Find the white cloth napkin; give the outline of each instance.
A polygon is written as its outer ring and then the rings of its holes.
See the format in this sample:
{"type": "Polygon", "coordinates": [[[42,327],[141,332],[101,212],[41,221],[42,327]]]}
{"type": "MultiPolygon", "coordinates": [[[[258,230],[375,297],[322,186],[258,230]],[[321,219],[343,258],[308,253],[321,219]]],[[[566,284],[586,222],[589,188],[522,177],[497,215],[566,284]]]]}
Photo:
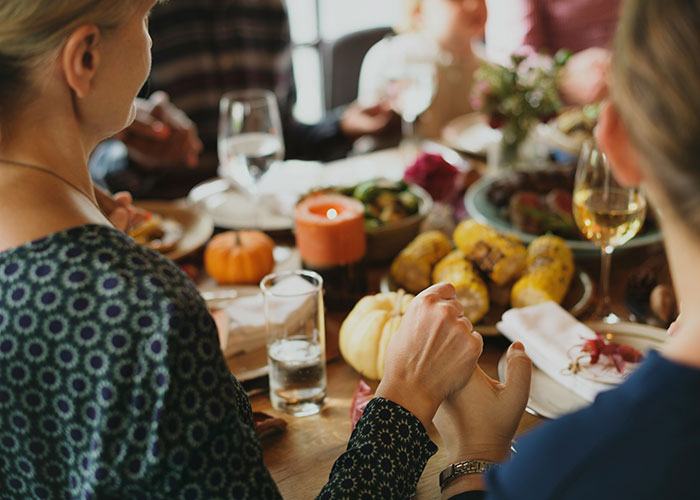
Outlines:
{"type": "Polygon", "coordinates": [[[528,355],[537,367],[553,379],[585,399],[592,402],[599,392],[613,388],[614,384],[621,383],[633,370],[627,363],[624,372],[620,374],[608,364],[602,355],[598,364],[589,365],[585,360],[581,360],[585,367],[585,371],[575,375],[567,368],[581,353],[580,346],[588,339],[593,339],[597,336],[594,331],[578,321],[558,304],[552,301],[523,308],[514,308],[505,312],[497,327],[509,340],[522,342],[528,355]]]}
{"type": "MultiPolygon", "coordinates": [[[[230,302],[224,309],[230,319],[228,339],[224,351],[229,354],[254,351],[266,345],[266,334],[263,296],[260,294],[241,297],[230,302]]],[[[306,280],[297,276],[291,276],[270,288],[276,294],[291,296],[281,301],[275,301],[274,305],[275,309],[271,324],[273,326],[286,323],[308,315],[313,312],[314,304],[314,297],[307,295],[294,295],[312,291],[314,287],[306,280]]]]}

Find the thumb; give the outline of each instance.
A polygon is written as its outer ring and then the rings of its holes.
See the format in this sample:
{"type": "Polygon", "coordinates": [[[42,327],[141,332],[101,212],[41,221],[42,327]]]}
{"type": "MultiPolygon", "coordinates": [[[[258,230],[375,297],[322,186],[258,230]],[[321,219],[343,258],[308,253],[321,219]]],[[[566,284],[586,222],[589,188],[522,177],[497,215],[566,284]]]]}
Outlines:
{"type": "Polygon", "coordinates": [[[525,405],[530,391],[530,385],[532,370],[532,364],[530,359],[525,352],[523,344],[519,342],[515,342],[508,349],[504,392],[508,398],[512,398],[515,403],[525,405]]]}

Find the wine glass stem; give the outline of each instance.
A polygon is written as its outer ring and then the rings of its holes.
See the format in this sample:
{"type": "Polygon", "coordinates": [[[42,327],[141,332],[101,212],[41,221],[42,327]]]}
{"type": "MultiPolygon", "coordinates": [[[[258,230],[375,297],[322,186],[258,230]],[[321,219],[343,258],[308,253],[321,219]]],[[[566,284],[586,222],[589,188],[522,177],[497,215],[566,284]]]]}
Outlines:
{"type": "Polygon", "coordinates": [[[404,139],[409,140],[413,140],[415,136],[415,119],[410,120],[405,118],[401,120],[402,130],[402,135],[404,139]]]}
{"type": "Polygon", "coordinates": [[[252,185],[250,186],[249,191],[253,208],[253,225],[255,229],[260,229],[261,218],[260,217],[260,196],[257,181],[254,181],[252,185]]]}
{"type": "Polygon", "coordinates": [[[598,306],[597,317],[606,317],[610,312],[610,297],[609,284],[611,264],[611,259],[614,248],[613,246],[603,246],[601,249],[601,266],[600,287],[601,285],[600,301],[598,306]]]}

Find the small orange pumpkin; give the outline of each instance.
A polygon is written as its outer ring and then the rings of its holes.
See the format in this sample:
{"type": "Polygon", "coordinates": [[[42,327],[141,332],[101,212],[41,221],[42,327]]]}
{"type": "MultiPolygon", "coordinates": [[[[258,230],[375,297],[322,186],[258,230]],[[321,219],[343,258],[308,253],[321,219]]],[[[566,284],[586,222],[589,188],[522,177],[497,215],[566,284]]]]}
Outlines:
{"type": "Polygon", "coordinates": [[[207,245],[204,254],[204,261],[206,272],[220,284],[256,284],[266,275],[271,272],[274,266],[273,251],[275,245],[272,239],[261,231],[227,231],[214,236],[207,245]]]}

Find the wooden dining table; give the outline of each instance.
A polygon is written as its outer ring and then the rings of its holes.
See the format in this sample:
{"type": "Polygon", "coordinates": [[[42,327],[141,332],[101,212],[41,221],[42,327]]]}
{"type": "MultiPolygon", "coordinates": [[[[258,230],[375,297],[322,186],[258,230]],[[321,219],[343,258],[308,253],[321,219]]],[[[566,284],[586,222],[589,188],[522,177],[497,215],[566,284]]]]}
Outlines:
{"type": "MultiPolygon", "coordinates": [[[[264,460],[285,499],[308,499],[316,496],[327,481],[334,461],[345,451],[351,431],[350,410],[353,393],[362,376],[341,358],[338,349],[338,331],[348,311],[335,311],[326,313],[327,357],[327,397],[322,411],[315,416],[295,417],[279,412],[272,408],[268,394],[264,391],[250,398],[253,410],[284,419],[287,423],[286,431],[263,438],[264,460]]],[[[633,274],[645,269],[655,273],[659,282],[668,282],[668,266],[662,245],[657,244],[641,248],[621,249],[613,255],[611,283],[612,311],[625,321],[631,316],[623,302],[627,280],[633,274]]],[[[439,472],[447,465],[445,451],[438,432],[432,427],[427,431],[439,448],[437,454],[430,459],[421,477],[415,498],[420,499],[439,498],[440,491],[438,481],[439,472]]],[[[484,337],[484,349],[479,364],[491,377],[498,378],[498,362],[510,343],[506,338],[496,334],[484,337]]],[[[577,259],[576,265],[597,281],[600,259],[595,255],[577,259]]],[[[378,292],[380,278],[387,273],[387,266],[371,266],[368,272],[369,293],[378,292]]],[[[542,424],[545,420],[524,411],[517,433],[526,432],[542,424]]],[[[591,305],[582,318],[590,317],[594,309],[591,305]]],[[[366,380],[372,389],[376,389],[377,381],[366,380]]]]}

